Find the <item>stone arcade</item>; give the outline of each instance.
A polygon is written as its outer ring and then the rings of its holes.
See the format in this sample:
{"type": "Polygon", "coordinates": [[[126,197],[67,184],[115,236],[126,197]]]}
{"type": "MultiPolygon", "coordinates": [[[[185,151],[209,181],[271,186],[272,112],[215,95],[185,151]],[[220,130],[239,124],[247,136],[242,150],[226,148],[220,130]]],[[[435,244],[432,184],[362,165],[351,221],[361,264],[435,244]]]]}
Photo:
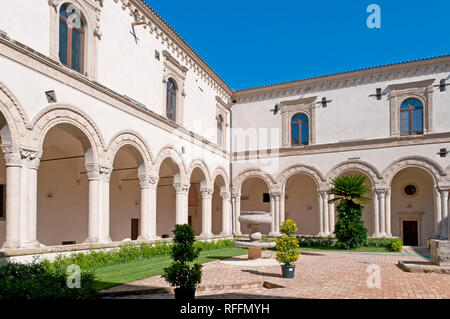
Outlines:
{"type": "Polygon", "coordinates": [[[116,246],[125,240],[150,242],[170,237],[174,224],[189,223],[201,239],[225,238],[249,233],[252,229],[239,223],[240,211],[268,211],[273,221],[259,230],[264,234],[278,235],[281,222],[293,218],[299,227],[299,234],[326,236],[332,235],[336,219],[335,206],[328,203],[332,179],[340,175],[358,173],[366,176],[373,202],[367,206],[364,220],[370,235],[377,237],[401,237],[407,245],[425,246],[430,238],[447,239],[449,234],[448,197],[450,186],[450,91],[450,55],[236,91],[232,90],[158,14],[141,0],[4,0],[0,12],[0,125],[2,156],[0,160],[0,245],[4,254],[28,254],[116,246]]]}

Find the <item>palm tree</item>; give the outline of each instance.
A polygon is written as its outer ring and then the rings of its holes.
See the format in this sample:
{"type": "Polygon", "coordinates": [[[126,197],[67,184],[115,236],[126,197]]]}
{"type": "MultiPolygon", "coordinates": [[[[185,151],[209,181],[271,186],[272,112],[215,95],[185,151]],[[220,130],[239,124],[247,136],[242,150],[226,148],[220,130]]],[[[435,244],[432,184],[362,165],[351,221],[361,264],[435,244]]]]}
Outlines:
{"type": "Polygon", "coordinates": [[[337,202],[339,204],[346,201],[350,201],[356,204],[367,204],[372,200],[364,195],[370,192],[370,188],[366,185],[364,183],[366,179],[363,175],[350,175],[348,176],[340,176],[336,178],[332,181],[334,187],[330,190],[330,194],[336,195],[334,199],[329,200],[329,203],[333,203],[337,202]]]}
{"type": "Polygon", "coordinates": [[[359,247],[365,245],[367,242],[367,231],[362,220],[364,212],[363,204],[369,203],[372,200],[364,195],[370,192],[370,188],[364,184],[365,180],[365,177],[361,175],[349,176],[339,176],[333,180],[333,187],[330,191],[330,194],[336,195],[334,199],[329,200],[329,203],[338,203],[337,212],[338,210],[338,220],[335,226],[335,230],[334,232],[339,242],[344,248],[349,249],[359,247]]]}

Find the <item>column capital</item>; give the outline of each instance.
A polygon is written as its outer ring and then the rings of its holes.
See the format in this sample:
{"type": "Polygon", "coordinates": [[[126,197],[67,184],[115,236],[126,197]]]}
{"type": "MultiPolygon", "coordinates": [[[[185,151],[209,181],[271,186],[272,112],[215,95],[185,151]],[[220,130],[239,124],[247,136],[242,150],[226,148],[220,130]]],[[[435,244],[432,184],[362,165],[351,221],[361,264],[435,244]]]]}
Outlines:
{"type": "Polygon", "coordinates": [[[5,163],[6,166],[15,166],[20,167],[24,166],[29,168],[36,169],[39,167],[40,159],[42,155],[42,151],[40,151],[30,148],[22,146],[9,144],[10,145],[2,145],[2,151],[4,155],[5,163]]]}
{"type": "Polygon", "coordinates": [[[189,184],[177,183],[173,183],[173,187],[174,187],[177,194],[187,194],[189,190],[190,186],[189,184]]]}
{"type": "Polygon", "coordinates": [[[380,198],[381,197],[385,197],[388,193],[391,190],[388,188],[378,188],[374,189],[374,190],[380,198]]]}
{"type": "Polygon", "coordinates": [[[447,195],[450,190],[450,185],[439,185],[435,187],[435,191],[439,192],[441,195],[441,196],[447,193],[447,195]]]}
{"type": "Polygon", "coordinates": [[[224,200],[230,200],[231,196],[232,195],[228,192],[221,192],[220,195],[223,201],[224,200]]]}
{"type": "Polygon", "coordinates": [[[141,189],[156,189],[159,181],[159,176],[151,174],[145,173],[140,173],[142,174],[138,174],[139,182],[141,189]]]}
{"type": "Polygon", "coordinates": [[[86,173],[89,181],[97,180],[102,181],[109,182],[113,169],[112,167],[105,166],[94,164],[85,164],[86,169],[86,173]]]}
{"type": "Polygon", "coordinates": [[[203,199],[207,199],[212,198],[212,196],[214,192],[214,190],[210,188],[201,188],[200,190],[201,198],[203,199]]]}

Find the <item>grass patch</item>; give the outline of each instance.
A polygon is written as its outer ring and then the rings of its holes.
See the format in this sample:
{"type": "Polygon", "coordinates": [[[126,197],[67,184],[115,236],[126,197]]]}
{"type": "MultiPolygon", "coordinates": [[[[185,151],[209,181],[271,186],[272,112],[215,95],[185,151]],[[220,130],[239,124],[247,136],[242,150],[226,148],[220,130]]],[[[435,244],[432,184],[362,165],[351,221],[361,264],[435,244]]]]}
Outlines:
{"type": "MultiPolygon", "coordinates": [[[[95,269],[95,281],[94,286],[96,290],[100,290],[153,276],[159,275],[163,273],[163,268],[169,265],[171,261],[170,256],[165,255],[163,256],[157,256],[146,259],[132,261],[125,263],[105,266],[95,269]]],[[[209,262],[220,259],[247,254],[247,249],[234,247],[232,248],[225,248],[203,251],[199,255],[198,262],[203,264],[209,262]]]]}

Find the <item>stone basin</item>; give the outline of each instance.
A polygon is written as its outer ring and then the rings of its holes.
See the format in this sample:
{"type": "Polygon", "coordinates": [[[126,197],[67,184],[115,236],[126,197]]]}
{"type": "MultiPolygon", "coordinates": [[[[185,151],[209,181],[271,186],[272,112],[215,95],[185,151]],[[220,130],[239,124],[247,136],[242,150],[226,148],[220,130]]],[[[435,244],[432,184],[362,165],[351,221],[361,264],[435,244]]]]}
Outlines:
{"type": "Polygon", "coordinates": [[[265,224],[269,224],[272,222],[272,218],[270,214],[266,212],[252,211],[249,211],[245,212],[241,212],[241,214],[239,217],[239,221],[244,224],[257,225],[265,224]]]}

